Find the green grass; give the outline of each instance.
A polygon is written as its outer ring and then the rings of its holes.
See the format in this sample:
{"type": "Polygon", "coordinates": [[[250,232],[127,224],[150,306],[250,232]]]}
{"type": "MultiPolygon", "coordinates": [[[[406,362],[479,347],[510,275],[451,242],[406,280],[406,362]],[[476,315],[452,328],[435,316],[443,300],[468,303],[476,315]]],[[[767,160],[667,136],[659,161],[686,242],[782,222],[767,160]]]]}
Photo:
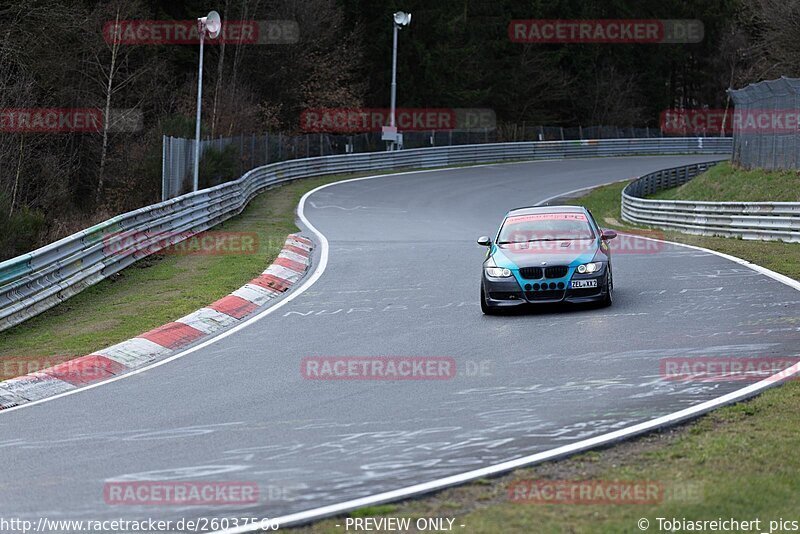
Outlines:
{"type": "Polygon", "coordinates": [[[341,180],[344,176],[329,176],[298,181],[266,192],[253,199],[243,213],[214,228],[213,232],[254,232],[259,239],[255,254],[207,255],[154,255],[140,261],[116,275],[97,284],[50,310],[0,334],[0,360],[3,370],[1,379],[9,378],[43,362],[56,363],[97,350],[130,338],[194,311],[230,293],[263,271],[279,253],[287,234],[297,231],[295,223],[295,209],[303,193],[320,185],[341,180]]]}
{"type": "Polygon", "coordinates": [[[656,194],[652,198],[675,200],[741,201],[800,201],[800,171],[766,171],[761,169],[747,170],[736,168],[726,161],[717,165],[680,187],[662,191],[656,194]]]}
{"type": "Polygon", "coordinates": [[[370,517],[374,516],[391,514],[397,510],[397,506],[392,504],[386,504],[382,505],[378,505],[365,507],[350,512],[349,517],[370,517]]]}

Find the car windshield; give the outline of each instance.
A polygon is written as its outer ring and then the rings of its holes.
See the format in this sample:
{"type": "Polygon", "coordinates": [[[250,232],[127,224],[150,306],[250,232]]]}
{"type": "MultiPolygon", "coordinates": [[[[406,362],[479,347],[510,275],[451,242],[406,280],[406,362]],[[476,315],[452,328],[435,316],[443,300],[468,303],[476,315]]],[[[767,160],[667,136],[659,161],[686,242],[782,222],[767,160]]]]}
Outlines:
{"type": "Polygon", "coordinates": [[[594,233],[586,215],[582,213],[546,213],[542,214],[521,215],[508,217],[504,222],[498,238],[498,244],[525,243],[539,241],[552,241],[590,239],[594,237],[594,233]]]}

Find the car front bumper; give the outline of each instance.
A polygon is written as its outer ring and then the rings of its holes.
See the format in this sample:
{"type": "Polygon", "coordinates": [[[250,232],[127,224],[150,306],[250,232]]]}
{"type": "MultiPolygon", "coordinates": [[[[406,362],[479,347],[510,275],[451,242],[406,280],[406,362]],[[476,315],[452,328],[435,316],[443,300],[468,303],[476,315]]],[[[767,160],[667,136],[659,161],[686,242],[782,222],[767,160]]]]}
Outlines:
{"type": "Polygon", "coordinates": [[[605,299],[608,290],[607,286],[605,269],[591,275],[574,275],[572,280],[597,280],[597,287],[577,289],[569,288],[571,281],[562,279],[556,280],[543,279],[526,281],[525,287],[530,286],[530,290],[525,290],[513,276],[509,278],[494,278],[483,275],[482,282],[487,305],[499,308],[510,308],[533,304],[558,303],[586,303],[599,302],[605,299]],[[550,284],[555,284],[555,288],[551,288],[550,284]],[[543,283],[547,288],[542,288],[543,283]]]}

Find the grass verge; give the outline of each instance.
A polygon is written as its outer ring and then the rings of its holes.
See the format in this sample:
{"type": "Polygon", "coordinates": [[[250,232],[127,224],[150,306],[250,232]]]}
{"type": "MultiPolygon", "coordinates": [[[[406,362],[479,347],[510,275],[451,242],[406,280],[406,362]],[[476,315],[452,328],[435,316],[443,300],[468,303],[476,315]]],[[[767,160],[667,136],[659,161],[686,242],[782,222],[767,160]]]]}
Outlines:
{"type": "Polygon", "coordinates": [[[739,201],[779,201],[795,202],[800,201],[800,171],[767,171],[762,169],[746,170],[733,167],[728,161],[718,164],[682,186],[665,190],[655,194],[652,198],[676,200],[739,201]]]}
{"type": "MultiPolygon", "coordinates": [[[[787,532],[799,524],[785,526],[785,530],[774,529],[769,521],[797,521],[800,508],[800,455],[796,453],[800,421],[800,382],[792,381],[746,402],[722,408],[693,422],[606,448],[516,471],[508,475],[448,489],[423,498],[397,503],[393,509],[367,510],[375,515],[415,519],[435,517],[455,518],[454,529],[472,533],[525,532],[602,533],[664,531],[657,518],[762,520],[754,532],[787,532]],[[514,502],[509,496],[511,487],[529,481],[614,481],[655,482],[661,490],[659,502],[650,504],[544,504],[540,501],[514,502]],[[648,529],[638,527],[642,517],[648,521],[648,529]]],[[[734,171],[725,163],[682,187],[662,194],[662,198],[729,200],[753,200],[798,199],[796,188],[790,197],[779,179],[785,173],[773,173],[762,181],[762,173],[734,171]],[[738,196],[744,187],[749,187],[748,195],[738,196]]],[[[800,278],[800,245],[698,236],[663,231],[663,239],[700,246],[744,258],[796,279],[800,278]]],[[[604,186],[567,203],[586,205],[602,226],[622,230],[642,229],[621,222],[620,195],[625,183],[604,186]]],[[[296,530],[306,533],[343,533],[346,518],[336,518],[296,530]]],[[[370,515],[361,509],[350,514],[353,519],[370,515]]],[[[699,530],[680,528],[679,532],[699,530]]]]}

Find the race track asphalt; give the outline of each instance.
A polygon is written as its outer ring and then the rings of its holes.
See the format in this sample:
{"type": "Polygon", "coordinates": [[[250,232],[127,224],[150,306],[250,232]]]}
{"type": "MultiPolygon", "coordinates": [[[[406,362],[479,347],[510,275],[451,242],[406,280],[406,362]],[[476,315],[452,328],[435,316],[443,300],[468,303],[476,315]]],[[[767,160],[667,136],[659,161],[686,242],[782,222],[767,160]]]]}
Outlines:
{"type": "Polygon", "coordinates": [[[671,245],[651,246],[637,253],[619,253],[614,257],[616,301],[611,309],[547,309],[511,316],[483,317],[478,302],[480,267],[485,250],[474,242],[479,235],[493,235],[504,212],[569,190],[619,180],[658,169],[717,158],[706,156],[577,159],[496,165],[387,176],[329,186],[308,197],[304,215],[330,241],[329,260],[323,275],[305,292],[248,327],[177,360],[109,384],[0,415],[0,517],[96,519],[210,517],[273,517],[418,483],[537,452],[663,415],[742,387],[736,382],[681,382],[664,379],[660,367],[666,357],[781,357],[795,355],[800,337],[795,319],[800,317],[800,299],[795,290],[743,266],[705,252],[671,245]],[[104,498],[104,484],[124,480],[256,482],[260,488],[259,502],[249,505],[156,506],[108,504],[104,498]],[[432,356],[454,358],[458,375],[447,380],[307,380],[301,374],[301,358],[322,356],[432,356]]]}

